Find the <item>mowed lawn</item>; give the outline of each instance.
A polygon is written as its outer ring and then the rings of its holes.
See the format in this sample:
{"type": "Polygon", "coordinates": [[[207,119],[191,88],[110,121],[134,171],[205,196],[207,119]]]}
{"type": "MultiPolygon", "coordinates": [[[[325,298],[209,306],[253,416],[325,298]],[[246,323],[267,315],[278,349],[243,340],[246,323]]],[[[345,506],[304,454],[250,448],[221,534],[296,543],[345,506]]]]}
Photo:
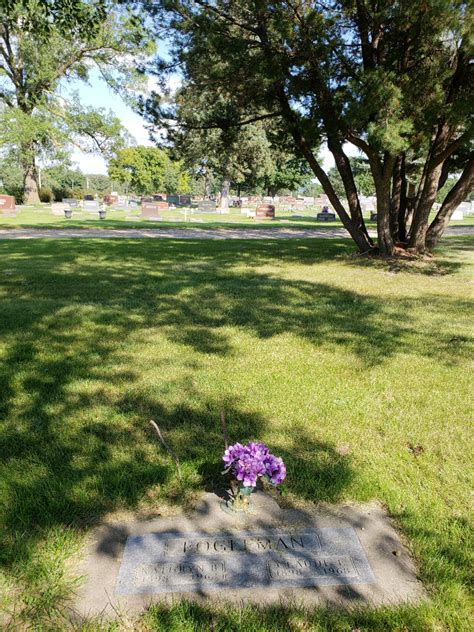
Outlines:
{"type": "MultiPolygon", "coordinates": [[[[194,605],[154,606],[131,630],[468,630],[471,624],[468,587],[472,544],[469,517],[472,483],[471,385],[469,372],[473,279],[469,266],[469,238],[446,238],[434,261],[414,263],[373,262],[354,256],[350,240],[209,241],[171,240],[62,240],[0,241],[0,485],[1,507],[0,607],[5,611],[1,624],[16,629],[69,629],[68,597],[73,593],[70,559],[79,551],[85,532],[104,517],[153,516],[191,507],[198,493],[220,485],[222,442],[219,415],[224,407],[232,441],[263,440],[288,463],[288,476],[279,502],[287,504],[379,500],[388,508],[415,558],[431,599],[421,605],[345,612],[274,608],[267,610],[208,607],[194,605]],[[180,458],[184,481],[180,485],[172,459],[157,441],[148,421],[155,418],[180,458]]],[[[95,621],[87,629],[102,629],[95,621]]]]}
{"type": "MultiPolygon", "coordinates": [[[[89,212],[81,209],[73,210],[73,218],[67,219],[62,215],[53,215],[50,205],[38,204],[23,207],[19,206],[14,216],[0,214],[0,230],[20,228],[40,228],[49,229],[53,228],[70,229],[88,228],[101,229],[146,229],[150,228],[159,229],[174,227],[181,228],[217,228],[221,229],[252,228],[258,229],[283,228],[344,229],[338,217],[334,222],[317,221],[316,215],[321,211],[321,207],[310,207],[292,212],[287,208],[277,206],[275,220],[264,220],[249,218],[238,209],[230,208],[228,213],[206,213],[175,208],[159,211],[160,221],[142,219],[140,209],[118,210],[107,208],[106,220],[100,220],[97,212],[89,212]]],[[[466,215],[463,220],[452,220],[449,227],[474,226],[474,216],[466,215]]],[[[376,230],[376,222],[369,220],[370,212],[366,212],[365,220],[369,230],[376,230]]],[[[430,217],[434,218],[435,213],[430,217]]]]}

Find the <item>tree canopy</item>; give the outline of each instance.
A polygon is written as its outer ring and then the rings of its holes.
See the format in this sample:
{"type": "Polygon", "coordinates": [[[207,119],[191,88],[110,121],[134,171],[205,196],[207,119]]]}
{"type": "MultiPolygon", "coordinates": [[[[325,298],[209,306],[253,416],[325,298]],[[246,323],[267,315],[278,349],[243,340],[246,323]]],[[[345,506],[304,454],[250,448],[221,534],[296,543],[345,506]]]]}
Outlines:
{"type": "Polygon", "coordinates": [[[172,161],[165,150],[155,147],[137,146],[121,149],[109,162],[109,176],[114,181],[124,184],[128,191],[138,194],[151,194],[162,191],[169,193],[189,193],[189,187],[188,176],[180,162],[172,161]]]}
{"type": "MultiPolygon", "coordinates": [[[[469,3],[444,0],[428,0],[423,3],[358,0],[330,0],[324,3],[302,0],[282,1],[242,0],[237,3],[226,0],[149,1],[144,3],[161,31],[168,30],[172,62],[158,62],[154,70],[162,76],[179,66],[184,80],[183,89],[214,96],[216,107],[206,109],[203,127],[227,130],[272,118],[282,131],[282,137],[292,137],[294,152],[305,158],[360,250],[392,254],[397,244],[419,253],[434,246],[456,205],[473,188],[474,162],[469,148],[472,135],[472,7],[469,3]],[[377,199],[377,244],[373,243],[365,225],[351,159],[344,150],[347,141],[358,147],[369,163],[377,199]],[[462,149],[464,158],[458,166],[462,173],[430,226],[429,218],[439,188],[452,156],[462,149]],[[318,160],[317,149],[326,141],[344,187],[344,199],[336,193],[332,182],[318,160]]],[[[151,109],[157,122],[174,116],[183,127],[189,124],[182,112],[154,99],[151,109]]]]}
{"type": "Polygon", "coordinates": [[[52,155],[60,148],[73,144],[86,151],[95,151],[108,154],[127,142],[122,125],[116,117],[103,109],[82,106],[77,92],[70,93],[66,89],[71,81],[87,81],[93,69],[118,93],[126,95],[128,90],[138,88],[144,78],[136,69],[155,48],[147,32],[134,13],[112,0],[97,2],[78,0],[72,3],[61,0],[44,1],[38,0],[9,0],[0,10],[0,116],[2,124],[0,147],[14,153],[22,168],[26,198],[35,202],[38,193],[37,160],[41,155],[52,155]],[[136,62],[130,64],[131,55],[136,62]]]}

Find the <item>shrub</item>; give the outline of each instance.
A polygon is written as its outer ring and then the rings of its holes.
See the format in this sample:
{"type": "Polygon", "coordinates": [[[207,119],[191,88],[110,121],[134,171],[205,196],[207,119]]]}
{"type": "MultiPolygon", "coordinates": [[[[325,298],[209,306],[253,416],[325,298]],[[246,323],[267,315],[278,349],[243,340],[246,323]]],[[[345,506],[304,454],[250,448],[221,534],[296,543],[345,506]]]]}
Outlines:
{"type": "Polygon", "coordinates": [[[25,199],[24,193],[24,189],[22,185],[14,186],[16,185],[11,185],[3,187],[1,193],[5,192],[7,195],[11,195],[15,197],[16,204],[20,205],[24,203],[25,199]]]}
{"type": "Polygon", "coordinates": [[[45,203],[49,203],[51,202],[53,198],[53,193],[52,191],[49,187],[43,186],[39,189],[39,197],[41,202],[45,203]]]}

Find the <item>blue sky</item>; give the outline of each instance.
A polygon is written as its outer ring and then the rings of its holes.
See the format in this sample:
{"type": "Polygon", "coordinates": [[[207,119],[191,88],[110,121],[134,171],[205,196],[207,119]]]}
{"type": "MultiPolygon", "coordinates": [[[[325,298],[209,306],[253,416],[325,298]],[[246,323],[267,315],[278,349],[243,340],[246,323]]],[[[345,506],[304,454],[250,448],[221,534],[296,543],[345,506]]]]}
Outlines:
{"type": "MultiPolygon", "coordinates": [[[[144,126],[144,120],[136,113],[118,96],[112,91],[103,79],[102,80],[96,70],[91,73],[89,84],[79,81],[69,82],[65,88],[65,93],[77,90],[82,104],[88,106],[101,107],[111,111],[121,120],[123,125],[140,145],[149,145],[148,133],[144,126]]],[[[72,154],[72,159],[84,173],[107,173],[107,168],[104,160],[99,154],[86,154],[76,149],[72,154]]]]}
{"type": "MultiPolygon", "coordinates": [[[[88,106],[101,107],[112,111],[121,121],[124,126],[139,145],[151,145],[143,119],[136,113],[118,96],[113,92],[99,75],[97,71],[92,71],[90,77],[89,84],[79,81],[70,82],[65,89],[65,93],[78,90],[81,103],[88,106]]],[[[72,157],[73,162],[85,173],[107,173],[107,164],[99,154],[86,154],[78,150],[74,150],[72,157]]],[[[334,165],[334,161],[327,148],[323,147],[321,153],[323,160],[323,166],[326,170],[334,165]]],[[[344,147],[350,156],[358,154],[355,147],[348,144],[344,147]]],[[[180,81],[176,76],[174,82],[180,81]]]]}

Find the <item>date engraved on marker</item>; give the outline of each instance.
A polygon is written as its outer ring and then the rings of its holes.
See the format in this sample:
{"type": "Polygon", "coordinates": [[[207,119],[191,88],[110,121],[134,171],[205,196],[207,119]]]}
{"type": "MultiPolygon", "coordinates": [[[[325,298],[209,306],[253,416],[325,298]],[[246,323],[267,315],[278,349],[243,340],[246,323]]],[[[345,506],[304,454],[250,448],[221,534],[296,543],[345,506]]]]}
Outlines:
{"type": "Polygon", "coordinates": [[[304,557],[288,560],[269,560],[267,564],[268,574],[271,579],[278,579],[292,577],[301,577],[303,578],[329,576],[350,577],[357,577],[358,573],[351,558],[347,556],[332,556],[330,557],[304,557]]]}

